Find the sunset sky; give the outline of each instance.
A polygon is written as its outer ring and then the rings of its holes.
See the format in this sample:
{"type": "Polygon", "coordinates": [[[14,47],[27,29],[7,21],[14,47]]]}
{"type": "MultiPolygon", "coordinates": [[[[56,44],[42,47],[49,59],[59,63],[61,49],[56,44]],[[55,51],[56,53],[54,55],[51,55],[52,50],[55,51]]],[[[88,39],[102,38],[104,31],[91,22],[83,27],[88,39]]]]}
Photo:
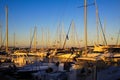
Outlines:
{"type": "MultiPolygon", "coordinates": [[[[77,7],[85,5],[84,4],[84,0],[0,0],[0,25],[2,25],[3,38],[4,40],[5,33],[5,29],[6,25],[5,7],[7,4],[8,8],[8,17],[9,37],[9,45],[13,45],[13,35],[15,32],[16,36],[16,46],[29,46],[30,44],[30,32],[32,29],[32,35],[35,25],[37,28],[37,45],[40,46],[42,42],[41,43],[42,30],[45,34],[49,29],[49,36],[50,40],[52,43],[51,44],[55,41],[57,32],[57,27],[60,25],[64,26],[64,30],[66,34],[72,20],[74,21],[76,31],[78,35],[77,36],[81,46],[84,46],[84,9],[83,7],[79,8],[77,7]]],[[[103,26],[105,23],[105,32],[108,44],[115,44],[120,27],[120,0],[96,0],[97,2],[99,13],[102,24],[103,26]]],[[[87,18],[88,24],[88,43],[89,45],[93,44],[94,41],[96,41],[96,23],[95,6],[89,6],[87,15],[88,14],[87,18]]],[[[90,4],[94,2],[94,0],[87,0],[87,3],[90,4]]],[[[45,39],[45,35],[44,33],[44,37],[45,39]]]]}

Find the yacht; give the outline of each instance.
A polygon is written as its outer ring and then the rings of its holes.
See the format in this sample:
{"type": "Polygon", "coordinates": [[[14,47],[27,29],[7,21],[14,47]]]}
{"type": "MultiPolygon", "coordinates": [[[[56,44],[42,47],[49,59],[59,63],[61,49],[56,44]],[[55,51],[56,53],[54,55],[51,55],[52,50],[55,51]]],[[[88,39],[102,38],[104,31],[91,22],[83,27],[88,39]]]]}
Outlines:
{"type": "Polygon", "coordinates": [[[17,67],[21,67],[31,62],[27,55],[27,52],[23,50],[18,50],[16,51],[12,54],[10,54],[11,60],[14,64],[15,62],[15,64],[17,67]]]}

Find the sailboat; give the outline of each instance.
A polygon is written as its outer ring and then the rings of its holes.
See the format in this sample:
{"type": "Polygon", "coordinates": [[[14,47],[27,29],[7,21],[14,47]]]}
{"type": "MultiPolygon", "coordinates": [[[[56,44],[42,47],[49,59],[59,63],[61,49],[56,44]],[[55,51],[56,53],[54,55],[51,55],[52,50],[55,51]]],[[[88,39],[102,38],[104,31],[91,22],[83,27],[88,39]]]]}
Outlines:
{"type": "MultiPolygon", "coordinates": [[[[85,52],[84,50],[81,56],[81,57],[76,58],[76,59],[78,62],[83,61],[100,62],[111,63],[109,62],[114,63],[112,62],[117,63],[115,62],[119,63],[120,61],[120,48],[117,44],[113,46],[107,45],[107,43],[104,32],[102,26],[100,19],[98,15],[98,10],[97,5],[95,0],[95,6],[97,11],[96,12],[96,17],[98,17],[100,22],[101,28],[101,32],[102,30],[105,45],[101,45],[97,44],[94,43],[94,46],[92,52],[89,52],[88,48],[87,47],[87,0],[85,0],[84,9],[85,15],[84,16],[85,20],[84,18],[85,22],[84,25],[85,29],[84,27],[85,31],[85,52]]],[[[118,40],[117,38],[117,42],[118,44],[118,40]]],[[[96,22],[98,22],[97,20],[96,22]]],[[[119,32],[120,34],[120,31],[119,32]]]]}
{"type": "MultiPolygon", "coordinates": [[[[101,55],[102,56],[101,52],[104,53],[104,51],[102,47],[100,46],[94,45],[94,47],[93,51],[96,51],[93,53],[94,52],[89,52],[87,45],[87,0],[84,0],[84,28],[85,32],[84,30],[85,34],[85,49],[82,53],[81,57],[77,58],[76,57],[77,61],[82,61],[80,60],[87,61],[102,61],[101,55]],[[95,53],[98,52],[100,53],[95,53]]],[[[96,7],[96,2],[95,1],[95,5],[96,7]]],[[[98,8],[96,8],[96,9],[97,9],[98,8]]],[[[97,14],[97,13],[96,12],[96,14],[97,14]]]]}
{"type": "Polygon", "coordinates": [[[26,54],[29,56],[37,57],[42,58],[43,58],[47,55],[47,51],[38,51],[36,47],[37,43],[36,39],[37,37],[37,27],[35,26],[33,35],[30,42],[30,51],[26,54]],[[33,49],[31,48],[33,40],[34,40],[34,48],[33,49]]]}

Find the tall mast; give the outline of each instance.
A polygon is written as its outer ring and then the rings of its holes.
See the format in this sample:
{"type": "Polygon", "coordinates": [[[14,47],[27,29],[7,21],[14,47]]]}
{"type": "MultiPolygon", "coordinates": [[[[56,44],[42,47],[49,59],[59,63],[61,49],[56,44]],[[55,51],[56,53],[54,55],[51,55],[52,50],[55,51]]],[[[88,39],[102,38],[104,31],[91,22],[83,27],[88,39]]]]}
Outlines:
{"type": "Polygon", "coordinates": [[[8,52],[8,6],[6,6],[6,52],[8,52]]]}
{"type": "Polygon", "coordinates": [[[87,0],[84,0],[84,27],[85,39],[85,54],[87,54],[87,0]]]}
{"type": "Polygon", "coordinates": [[[98,24],[99,20],[98,22],[98,7],[96,1],[97,0],[94,0],[95,4],[96,12],[96,27],[97,31],[96,29],[97,37],[97,44],[99,44],[99,35],[98,24]]]}

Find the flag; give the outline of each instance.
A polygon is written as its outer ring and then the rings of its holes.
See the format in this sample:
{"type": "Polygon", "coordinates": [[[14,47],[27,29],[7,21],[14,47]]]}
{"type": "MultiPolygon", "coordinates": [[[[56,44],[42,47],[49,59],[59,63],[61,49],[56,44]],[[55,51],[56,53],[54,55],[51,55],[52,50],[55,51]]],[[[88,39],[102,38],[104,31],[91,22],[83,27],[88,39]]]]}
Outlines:
{"type": "Polygon", "coordinates": [[[69,40],[68,34],[67,36],[66,34],[66,39],[69,40]]]}

